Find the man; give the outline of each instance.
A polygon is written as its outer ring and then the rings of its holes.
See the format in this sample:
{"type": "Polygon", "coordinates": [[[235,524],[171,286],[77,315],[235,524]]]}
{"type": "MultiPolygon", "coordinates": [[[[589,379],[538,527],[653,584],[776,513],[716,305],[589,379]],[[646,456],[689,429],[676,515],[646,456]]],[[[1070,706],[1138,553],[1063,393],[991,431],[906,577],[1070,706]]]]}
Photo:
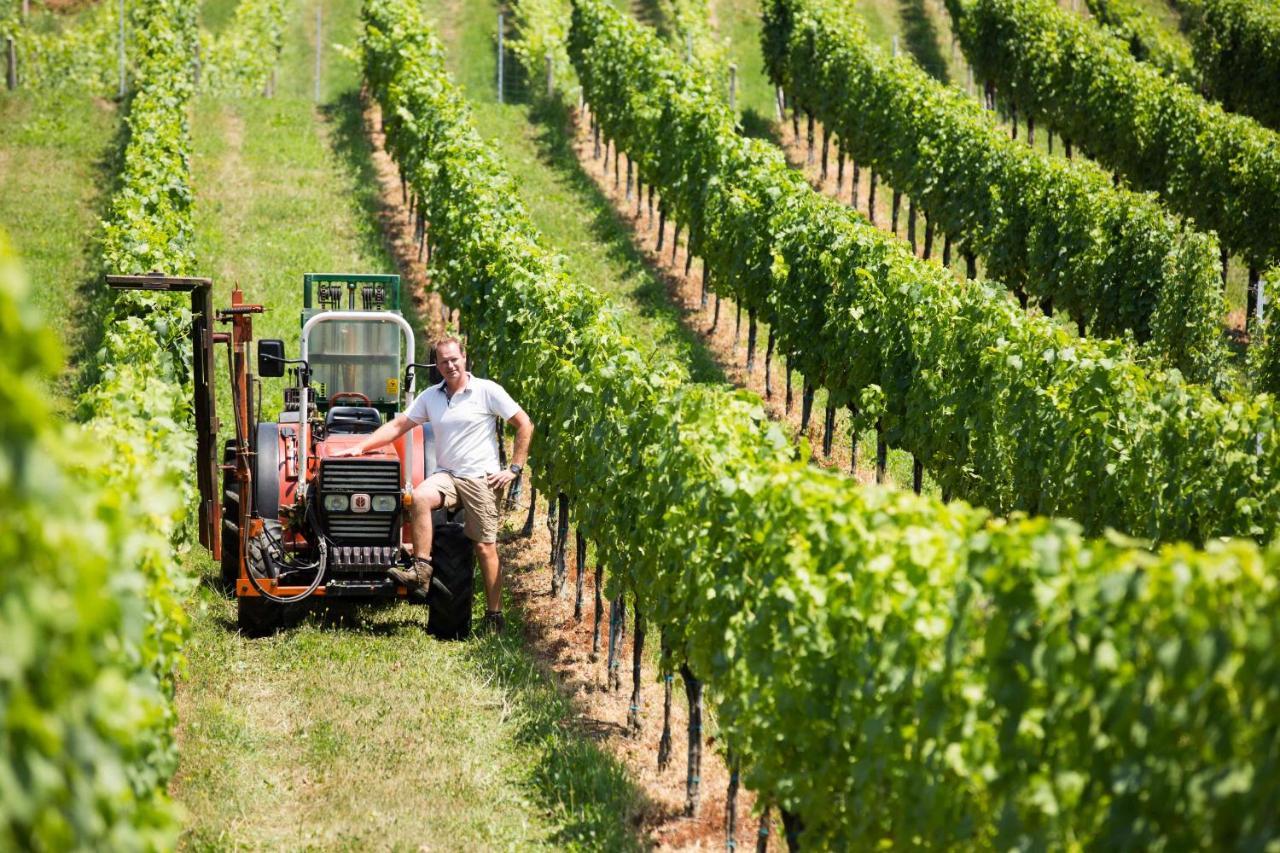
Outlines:
{"type": "Polygon", "coordinates": [[[437,366],[445,381],[427,388],[416,397],[408,409],[358,443],[334,454],[338,456],[355,456],[390,444],[414,427],[430,421],[433,426],[438,470],[414,489],[411,517],[414,554],[410,570],[393,569],[390,573],[397,581],[413,588],[429,589],[431,582],[432,511],[442,506],[450,509],[460,504],[466,509],[465,534],[472,540],[481,567],[488,604],[482,630],[501,632],[505,626],[501,608],[501,576],[496,541],[499,520],[498,492],[517,478],[525,464],[534,427],[529,417],[498,383],[473,377],[466,369],[465,349],[457,338],[444,338],[435,347],[437,366]],[[500,469],[497,438],[493,417],[501,417],[516,429],[512,466],[505,470],[500,469]]]}

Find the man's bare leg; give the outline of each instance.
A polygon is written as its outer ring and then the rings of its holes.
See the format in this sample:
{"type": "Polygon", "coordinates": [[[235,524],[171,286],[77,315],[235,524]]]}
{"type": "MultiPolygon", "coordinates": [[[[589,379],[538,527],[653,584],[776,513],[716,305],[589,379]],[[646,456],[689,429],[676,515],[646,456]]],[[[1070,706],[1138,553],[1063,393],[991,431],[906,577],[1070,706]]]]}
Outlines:
{"type": "Polygon", "coordinates": [[[474,543],[474,549],[479,561],[485,588],[487,605],[487,611],[491,613],[500,611],[502,607],[501,602],[501,570],[496,543],[474,543]]]}
{"type": "Polygon", "coordinates": [[[414,499],[411,511],[411,527],[415,556],[430,560],[433,536],[432,512],[443,504],[443,498],[437,490],[422,483],[414,491],[414,499]]]}

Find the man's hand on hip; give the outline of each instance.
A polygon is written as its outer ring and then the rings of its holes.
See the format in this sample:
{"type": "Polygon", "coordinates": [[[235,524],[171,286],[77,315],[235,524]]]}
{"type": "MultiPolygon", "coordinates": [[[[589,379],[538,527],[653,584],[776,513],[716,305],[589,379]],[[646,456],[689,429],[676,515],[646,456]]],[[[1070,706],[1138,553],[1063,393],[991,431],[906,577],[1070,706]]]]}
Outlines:
{"type": "Polygon", "coordinates": [[[500,489],[517,479],[517,475],[508,469],[486,475],[486,479],[490,487],[496,490],[500,489]]]}

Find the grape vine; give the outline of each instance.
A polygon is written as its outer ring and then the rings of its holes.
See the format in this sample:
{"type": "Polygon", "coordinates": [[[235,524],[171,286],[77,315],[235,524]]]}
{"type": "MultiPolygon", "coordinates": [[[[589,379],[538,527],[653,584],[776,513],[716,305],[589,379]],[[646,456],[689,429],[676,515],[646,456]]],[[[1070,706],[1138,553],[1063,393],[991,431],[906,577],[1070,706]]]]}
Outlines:
{"type": "Polygon", "coordinates": [[[1136,187],[1159,192],[1173,209],[1194,219],[1200,228],[1216,230],[1224,246],[1247,259],[1255,269],[1265,269],[1280,261],[1280,231],[1273,226],[1280,218],[1280,135],[1247,117],[1231,114],[1120,50],[1112,37],[1048,0],[947,0],[960,42],[977,75],[993,83],[1021,109],[1083,145],[1091,157],[1125,176],[1136,187]]]}
{"type": "Polygon", "coordinates": [[[1280,76],[1280,6],[1272,2],[1251,2],[1247,0],[1180,0],[1179,4],[1188,30],[1194,57],[1208,91],[1229,110],[1243,112],[1271,128],[1280,129],[1280,91],[1277,86],[1280,76]]]}
{"type": "Polygon", "coordinates": [[[1199,380],[1215,377],[1222,365],[1221,325],[1227,312],[1219,281],[1217,241],[1178,224],[1153,198],[1114,188],[1108,175],[1089,162],[1048,157],[1007,136],[985,110],[961,92],[938,83],[907,57],[890,57],[874,47],[843,4],[812,0],[771,0],[765,3],[764,50],[770,77],[788,93],[791,102],[820,119],[852,158],[922,204],[936,227],[962,238],[995,278],[1065,311],[1096,336],[1116,337],[1130,331],[1190,377],[1199,380]]]}
{"type": "MultiPolygon", "coordinates": [[[[98,379],[80,400],[81,424],[73,431],[58,429],[36,391],[57,361],[46,336],[16,306],[22,290],[13,281],[13,262],[1,246],[0,328],[7,343],[3,349],[4,405],[0,405],[0,507],[9,523],[0,535],[0,559],[12,569],[0,586],[0,629],[10,664],[0,678],[5,746],[0,771],[0,847],[155,849],[176,844],[178,814],[167,798],[167,783],[176,766],[173,691],[187,625],[181,601],[190,583],[176,564],[174,549],[186,536],[183,522],[192,499],[189,477],[194,448],[188,427],[190,391],[185,386],[188,312],[165,297],[130,294],[116,299],[94,370],[98,379]]],[[[192,265],[187,115],[196,8],[184,0],[148,0],[134,5],[130,22],[149,49],[139,56],[121,180],[106,223],[104,267],[112,271],[190,273],[192,265]]]]}
{"type": "Polygon", "coordinates": [[[1168,33],[1143,10],[1130,0],[1086,0],[1089,11],[1103,27],[1126,44],[1134,58],[1151,64],[1173,79],[1193,87],[1199,85],[1199,75],[1189,46],[1179,38],[1168,33]]]}
{"type": "Polygon", "coordinates": [[[540,488],[569,494],[612,579],[632,589],[673,656],[707,682],[726,745],[741,759],[745,784],[801,819],[806,847],[844,849],[894,845],[1034,847],[1099,846],[1119,840],[1137,847],[1262,846],[1280,834],[1274,773],[1280,693],[1277,554],[1246,542],[1216,543],[1206,552],[1175,544],[1153,554],[1113,537],[1088,541],[1071,522],[1018,518],[998,522],[968,506],[857,484],[803,463],[751,394],[688,382],[683,369],[625,339],[598,294],[567,279],[557,256],[541,247],[513,184],[475,132],[462,96],[444,73],[441,50],[412,0],[365,0],[362,60],[370,91],[380,103],[389,146],[430,225],[432,280],[461,315],[477,362],[517,393],[539,425],[531,469],[540,488]]]}
{"type": "Polygon", "coordinates": [[[976,279],[959,284],[946,269],[916,258],[904,242],[874,227],[849,208],[809,187],[773,146],[736,135],[731,116],[706,85],[649,31],[602,5],[583,0],[576,4],[569,51],[601,131],[635,161],[643,181],[659,188],[666,212],[688,227],[694,251],[705,258],[712,288],[739,301],[770,325],[789,364],[843,405],[877,396],[879,414],[890,444],[913,453],[951,496],[964,497],[1003,515],[1017,510],[1075,518],[1091,533],[1113,527],[1164,541],[1232,534],[1270,537],[1280,521],[1280,437],[1272,434],[1276,405],[1270,397],[1216,397],[1208,387],[1188,385],[1178,373],[1140,367],[1120,343],[1075,338],[1045,318],[1026,314],[1006,293],[976,279]]]}

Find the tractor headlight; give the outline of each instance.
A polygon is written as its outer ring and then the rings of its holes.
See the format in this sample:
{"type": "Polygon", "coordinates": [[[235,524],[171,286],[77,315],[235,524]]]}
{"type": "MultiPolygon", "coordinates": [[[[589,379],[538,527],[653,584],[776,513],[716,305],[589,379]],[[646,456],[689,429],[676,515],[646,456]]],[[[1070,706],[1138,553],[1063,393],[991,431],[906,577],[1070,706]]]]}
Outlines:
{"type": "Polygon", "coordinates": [[[376,512],[394,512],[397,507],[397,497],[394,495],[375,495],[372,499],[372,509],[376,512]]]}
{"type": "Polygon", "coordinates": [[[337,512],[346,511],[349,506],[349,499],[347,495],[341,494],[329,494],[324,497],[323,502],[324,510],[332,512],[337,512]]]}

